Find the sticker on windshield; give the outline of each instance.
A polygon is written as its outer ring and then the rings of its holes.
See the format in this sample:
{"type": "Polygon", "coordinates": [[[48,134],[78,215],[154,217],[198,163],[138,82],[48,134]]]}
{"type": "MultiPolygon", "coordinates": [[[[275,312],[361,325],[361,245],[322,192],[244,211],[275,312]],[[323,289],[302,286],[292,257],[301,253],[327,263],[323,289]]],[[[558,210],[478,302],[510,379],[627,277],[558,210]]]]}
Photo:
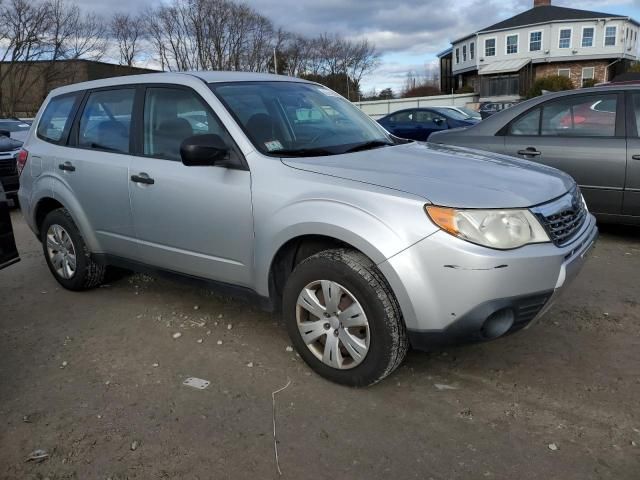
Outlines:
{"type": "Polygon", "coordinates": [[[273,141],[268,141],[264,143],[265,146],[268,151],[281,150],[283,147],[281,143],[277,140],[271,140],[273,141]]]}

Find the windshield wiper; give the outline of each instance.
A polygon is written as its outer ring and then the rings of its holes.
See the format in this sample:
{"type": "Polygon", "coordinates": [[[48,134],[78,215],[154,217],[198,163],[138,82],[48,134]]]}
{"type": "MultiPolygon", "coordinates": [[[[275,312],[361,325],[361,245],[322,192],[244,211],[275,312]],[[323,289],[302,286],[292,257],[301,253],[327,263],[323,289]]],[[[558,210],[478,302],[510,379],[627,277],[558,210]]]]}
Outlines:
{"type": "Polygon", "coordinates": [[[319,148],[303,148],[299,149],[288,149],[276,150],[269,152],[269,153],[287,157],[306,157],[323,156],[334,155],[337,153],[327,149],[319,148]]]}
{"type": "Polygon", "coordinates": [[[349,153],[366,150],[387,146],[394,145],[393,143],[387,141],[377,140],[373,140],[375,141],[370,141],[359,144],[346,150],[344,153],[349,153]]]}

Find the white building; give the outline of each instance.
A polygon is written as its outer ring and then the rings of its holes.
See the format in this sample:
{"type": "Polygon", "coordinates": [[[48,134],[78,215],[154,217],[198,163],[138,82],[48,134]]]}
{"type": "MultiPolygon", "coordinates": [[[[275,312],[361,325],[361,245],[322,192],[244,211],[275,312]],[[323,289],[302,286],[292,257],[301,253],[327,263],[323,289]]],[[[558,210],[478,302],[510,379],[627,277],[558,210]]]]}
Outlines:
{"type": "Polygon", "coordinates": [[[609,80],[617,74],[625,71],[631,62],[637,60],[639,23],[629,17],[606,13],[553,6],[550,0],[534,0],[534,7],[515,16],[468,35],[452,42],[452,47],[439,55],[441,60],[441,89],[448,93],[469,84],[480,94],[481,101],[518,99],[525,95],[535,79],[550,75],[564,75],[569,77],[576,87],[609,80]]]}

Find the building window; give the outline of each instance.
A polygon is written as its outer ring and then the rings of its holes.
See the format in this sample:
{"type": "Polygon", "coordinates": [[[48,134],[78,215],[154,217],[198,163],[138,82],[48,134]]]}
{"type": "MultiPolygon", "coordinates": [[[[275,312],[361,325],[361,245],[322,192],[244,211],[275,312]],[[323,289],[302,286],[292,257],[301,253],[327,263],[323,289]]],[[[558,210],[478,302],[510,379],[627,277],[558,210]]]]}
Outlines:
{"type": "Polygon", "coordinates": [[[593,81],[595,77],[595,68],[593,67],[585,67],[583,68],[582,69],[582,78],[581,83],[582,87],[588,86],[592,86],[593,81]]]}
{"type": "Polygon", "coordinates": [[[607,46],[615,46],[616,44],[617,28],[616,26],[607,26],[605,29],[604,45],[607,46]]]}
{"type": "Polygon", "coordinates": [[[515,35],[508,35],[506,38],[506,54],[514,54],[518,52],[518,36],[517,34],[515,35]]]}
{"type": "Polygon", "coordinates": [[[559,35],[559,48],[562,49],[570,48],[571,46],[571,33],[572,33],[571,29],[561,29],[559,35]]]}
{"type": "Polygon", "coordinates": [[[494,38],[490,39],[486,39],[485,42],[485,55],[486,57],[490,57],[495,56],[496,52],[496,40],[497,39],[494,38]]]}
{"type": "Polygon", "coordinates": [[[594,35],[594,28],[592,27],[587,27],[589,28],[584,28],[582,31],[582,37],[581,46],[584,47],[593,47],[594,35]]]}
{"type": "Polygon", "coordinates": [[[569,78],[570,78],[570,69],[568,68],[560,68],[562,69],[558,69],[558,76],[563,76],[569,78]]]}
{"type": "Polygon", "coordinates": [[[475,51],[475,46],[474,42],[471,42],[469,46],[470,54],[470,59],[472,60],[474,59],[475,51]]]}
{"type": "Polygon", "coordinates": [[[463,62],[466,62],[467,60],[467,46],[465,45],[463,45],[462,50],[462,54],[463,62]]]}
{"type": "Polygon", "coordinates": [[[538,31],[534,32],[530,32],[530,36],[529,51],[540,51],[542,47],[542,33],[541,31],[538,31]]]}
{"type": "Polygon", "coordinates": [[[460,53],[459,48],[456,48],[455,51],[455,63],[458,64],[460,63],[460,53]]]}

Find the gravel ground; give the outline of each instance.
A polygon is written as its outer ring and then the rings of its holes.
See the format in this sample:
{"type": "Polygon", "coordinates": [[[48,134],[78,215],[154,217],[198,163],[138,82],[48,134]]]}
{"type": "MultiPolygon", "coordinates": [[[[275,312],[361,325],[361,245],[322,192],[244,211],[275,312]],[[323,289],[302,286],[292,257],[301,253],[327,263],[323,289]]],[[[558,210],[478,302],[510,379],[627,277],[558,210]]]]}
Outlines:
{"type": "Polygon", "coordinates": [[[334,385],[313,374],[289,347],[289,340],[279,318],[242,303],[191,286],[140,275],[126,275],[99,289],[79,294],[61,290],[48,271],[39,245],[17,211],[12,215],[23,261],[0,272],[0,478],[19,479],[289,478],[293,479],[352,478],[483,479],[640,479],[640,229],[603,227],[600,241],[581,275],[543,319],[534,328],[497,341],[427,354],[412,351],[401,369],[373,388],[356,390],[334,385]],[[277,472],[274,456],[272,393],[290,382],[290,386],[275,396],[281,478],[277,472]],[[204,391],[181,385],[190,375],[212,382],[204,391]],[[25,461],[33,450],[44,449],[49,455],[43,462],[25,461]]]}

